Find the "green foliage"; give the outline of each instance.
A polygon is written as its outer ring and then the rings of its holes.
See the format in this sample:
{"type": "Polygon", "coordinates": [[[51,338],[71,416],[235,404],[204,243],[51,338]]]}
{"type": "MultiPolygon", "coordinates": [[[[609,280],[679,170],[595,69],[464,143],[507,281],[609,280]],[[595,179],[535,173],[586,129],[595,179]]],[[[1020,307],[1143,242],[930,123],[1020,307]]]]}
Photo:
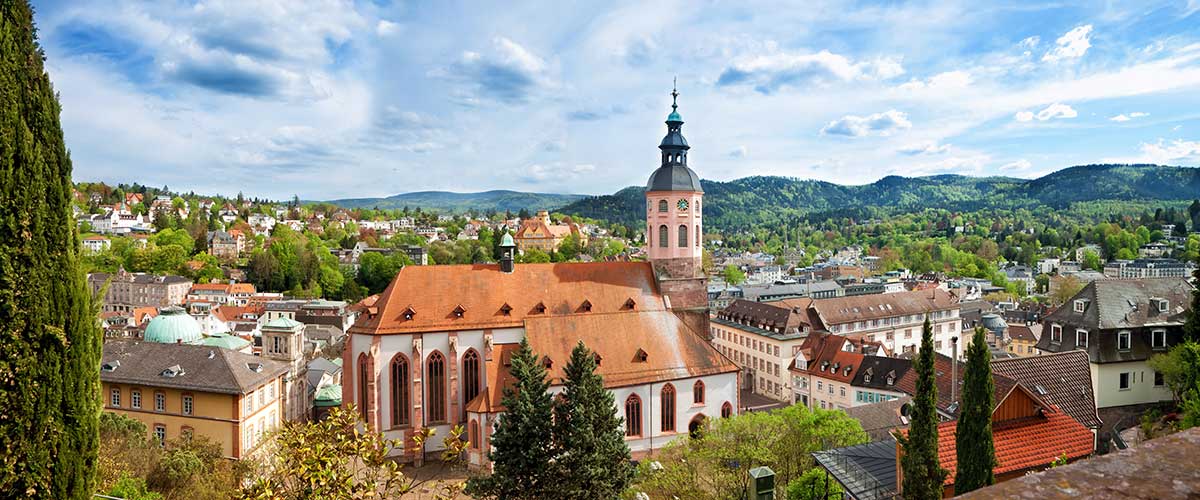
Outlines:
{"type": "Polygon", "coordinates": [[[539,357],[531,349],[526,338],[522,339],[521,348],[512,355],[510,372],[515,381],[514,386],[505,388],[502,403],[507,410],[499,416],[499,421],[491,438],[492,450],[488,453],[493,465],[493,474],[474,478],[467,482],[466,491],[475,498],[522,499],[537,499],[554,497],[557,486],[552,462],[558,457],[558,450],[554,444],[552,423],[553,403],[548,391],[549,387],[546,371],[539,357]]]}
{"type": "Polygon", "coordinates": [[[902,449],[901,465],[903,472],[903,498],[916,500],[942,497],[943,484],[947,471],[941,468],[937,451],[938,435],[938,418],[936,410],[937,388],[935,381],[934,350],[930,321],[926,318],[922,334],[922,342],[913,369],[917,374],[916,393],[913,399],[910,424],[907,436],[897,436],[902,449]]]}
{"type": "Polygon", "coordinates": [[[642,461],[633,490],[646,493],[652,498],[724,499],[745,498],[750,490],[749,469],[759,466],[769,466],[776,472],[777,496],[783,499],[787,485],[814,467],[811,452],[865,443],[869,440],[858,421],[837,410],[810,410],[802,405],[794,405],[769,412],[750,412],[728,418],[709,420],[700,435],[677,438],[658,453],[654,459],[662,465],[661,469],[651,468],[649,459],[642,461]]]}
{"type": "Polygon", "coordinates": [[[604,388],[602,378],[595,373],[596,365],[595,354],[580,341],[573,350],[565,371],[566,379],[562,398],[554,408],[554,434],[558,455],[554,462],[557,476],[555,498],[587,500],[606,500],[618,497],[632,481],[634,470],[630,462],[630,451],[624,440],[623,420],[618,416],[612,393],[604,388]]]}
{"type": "Polygon", "coordinates": [[[1175,346],[1166,354],[1156,355],[1149,360],[1148,364],[1155,371],[1163,375],[1164,382],[1172,391],[1179,404],[1181,415],[1178,425],[1178,429],[1186,429],[1200,425],[1200,344],[1189,340],[1175,346]]]}
{"type": "Polygon", "coordinates": [[[126,475],[121,477],[111,489],[107,490],[106,494],[113,497],[122,498],[126,500],[163,500],[162,494],[148,490],[145,480],[141,478],[126,475]]]}
{"type": "Polygon", "coordinates": [[[1103,263],[1096,252],[1089,250],[1084,252],[1081,267],[1099,272],[1103,272],[1103,263]]]}
{"type": "Polygon", "coordinates": [[[1200,342],[1200,256],[1197,256],[1195,260],[1197,265],[1196,269],[1193,273],[1193,283],[1195,287],[1192,292],[1191,302],[1183,328],[1185,341],[1194,342],[1200,342]]]}
{"type": "Polygon", "coordinates": [[[366,287],[368,295],[382,292],[405,265],[411,265],[411,260],[404,254],[397,252],[390,255],[376,252],[366,252],[360,258],[357,279],[358,283],[366,287]]]}
{"type": "Polygon", "coordinates": [[[558,261],[563,262],[576,260],[582,251],[582,247],[580,242],[580,238],[574,234],[568,234],[559,245],[557,251],[558,261]]]}
{"type": "Polygon", "coordinates": [[[956,445],[957,463],[954,483],[956,494],[966,493],[995,483],[993,471],[996,464],[992,430],[992,413],[994,405],[994,383],[990,364],[991,356],[983,328],[977,328],[966,353],[967,357],[963,379],[962,398],[956,430],[956,445]]]}
{"type": "Polygon", "coordinates": [[[814,467],[787,485],[787,500],[823,500],[833,498],[842,498],[843,490],[837,480],[833,478],[822,468],[814,467]]]}
{"type": "Polygon", "coordinates": [[[722,275],[726,283],[733,286],[739,285],[745,281],[746,277],[744,272],[736,266],[732,265],[727,265],[722,272],[722,275]]]}
{"type": "Polygon", "coordinates": [[[77,254],[77,235],[71,214],[72,166],[63,138],[59,104],[44,65],[45,55],[38,43],[30,5],[24,0],[0,2],[0,409],[0,447],[0,498],[84,499],[94,494],[100,406],[99,365],[101,333],[95,319],[96,314],[77,254]]]}
{"type": "MultiPolygon", "coordinates": [[[[265,446],[265,459],[257,465],[253,480],[240,493],[240,498],[262,500],[401,498],[415,490],[422,482],[403,474],[397,461],[389,458],[389,454],[404,447],[403,441],[385,439],[383,434],[360,430],[357,409],[339,407],[332,410],[326,419],[313,422],[287,422],[265,446]]],[[[457,425],[444,439],[443,466],[457,466],[468,444],[462,438],[462,427],[457,425]]],[[[453,499],[460,491],[459,486],[438,481],[434,499],[453,499]]],[[[424,450],[424,442],[433,435],[434,429],[425,429],[413,439],[413,452],[424,450]]]]}
{"type": "Polygon", "coordinates": [[[551,256],[540,250],[535,248],[531,248],[524,251],[524,252],[517,256],[516,260],[520,263],[547,263],[551,262],[551,256]]]}

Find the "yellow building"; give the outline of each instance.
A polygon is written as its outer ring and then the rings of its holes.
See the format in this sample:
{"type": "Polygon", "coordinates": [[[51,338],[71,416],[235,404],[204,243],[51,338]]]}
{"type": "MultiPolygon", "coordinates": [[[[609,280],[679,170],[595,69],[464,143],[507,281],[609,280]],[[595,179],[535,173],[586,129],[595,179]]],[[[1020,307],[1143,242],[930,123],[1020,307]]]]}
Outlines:
{"type": "MultiPolygon", "coordinates": [[[[1006,348],[1008,352],[1020,356],[1029,356],[1037,354],[1036,346],[1039,339],[1031,327],[1024,325],[1009,325],[1007,329],[1010,341],[1006,348]]],[[[1034,325],[1040,331],[1041,325],[1034,325]]]]}
{"type": "Polygon", "coordinates": [[[210,346],[145,342],[115,342],[105,344],[101,369],[102,393],[105,409],[143,422],[152,436],[161,442],[188,433],[205,436],[222,445],[223,455],[229,458],[244,458],[257,449],[263,433],[278,428],[284,418],[283,381],[288,371],[288,365],[239,352],[210,346]]]}
{"type": "Polygon", "coordinates": [[[581,231],[580,226],[569,219],[564,217],[563,224],[553,224],[547,211],[539,211],[536,217],[522,221],[521,226],[514,236],[514,239],[518,249],[522,253],[535,248],[547,253],[557,250],[559,246],[566,237],[573,234],[578,238],[581,248],[587,245],[588,241],[587,235],[581,231]]]}

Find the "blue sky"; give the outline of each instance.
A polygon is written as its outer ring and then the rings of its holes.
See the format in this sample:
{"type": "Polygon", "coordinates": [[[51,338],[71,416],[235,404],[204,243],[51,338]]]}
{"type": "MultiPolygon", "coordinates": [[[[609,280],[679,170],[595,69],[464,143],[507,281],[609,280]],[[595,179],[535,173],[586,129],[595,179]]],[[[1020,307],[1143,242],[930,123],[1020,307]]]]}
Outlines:
{"type": "Polygon", "coordinates": [[[964,174],[1033,177],[1070,165],[1103,162],[1150,162],[1177,165],[1200,165],[1200,0],[1152,2],[819,2],[572,2],[202,1],[33,1],[48,67],[63,104],[63,121],[78,180],[133,181],[185,191],[315,199],[376,196],[430,189],[461,191],[496,189],[601,194],[644,182],[657,164],[672,78],[678,77],[684,132],[693,148],[689,163],[706,179],[725,180],[752,175],[781,175],[863,185],[886,175],[964,174]]]}

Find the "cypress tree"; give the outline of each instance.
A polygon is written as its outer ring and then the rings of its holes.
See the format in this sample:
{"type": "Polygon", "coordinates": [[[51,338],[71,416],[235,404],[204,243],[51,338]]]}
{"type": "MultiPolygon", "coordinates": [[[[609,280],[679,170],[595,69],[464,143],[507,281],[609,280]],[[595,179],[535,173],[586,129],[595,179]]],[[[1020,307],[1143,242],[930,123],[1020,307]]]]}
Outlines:
{"type": "Polygon", "coordinates": [[[1189,342],[1200,342],[1200,254],[1196,259],[1197,267],[1193,274],[1193,284],[1196,286],[1192,293],[1192,298],[1190,308],[1187,314],[1184,326],[1184,341],[1189,342]]]}
{"type": "Polygon", "coordinates": [[[530,348],[527,339],[523,339],[520,348],[511,358],[510,374],[515,378],[514,387],[505,388],[502,401],[505,408],[491,437],[492,450],[488,453],[493,465],[493,475],[469,479],[466,492],[474,497],[506,499],[538,499],[555,497],[555,481],[552,466],[558,452],[553,442],[553,401],[548,392],[549,386],[546,371],[540,359],[530,348]]]}
{"type": "Polygon", "coordinates": [[[905,499],[922,500],[942,497],[944,480],[947,472],[940,467],[938,452],[938,417],[936,412],[937,390],[935,380],[934,351],[930,321],[926,316],[923,328],[921,345],[913,369],[917,372],[916,391],[912,403],[910,427],[907,437],[900,436],[899,440],[904,452],[901,462],[903,477],[903,495],[905,499]]]}
{"type": "Polygon", "coordinates": [[[59,123],[60,107],[43,64],[44,54],[37,40],[31,8],[25,0],[0,0],[0,451],[0,498],[83,499],[93,494],[98,441],[100,333],[87,284],[78,262],[79,241],[71,210],[71,164],[59,123]]]}
{"type": "Polygon", "coordinates": [[[990,365],[990,355],[983,328],[977,328],[967,352],[966,368],[963,379],[962,400],[956,430],[956,445],[957,463],[955,481],[955,493],[960,494],[993,484],[995,480],[993,472],[996,462],[992,430],[992,414],[994,403],[994,382],[990,365]]]}
{"type": "Polygon", "coordinates": [[[606,500],[619,497],[632,481],[634,470],[630,461],[630,452],[624,440],[623,419],[617,416],[613,395],[604,388],[602,377],[594,372],[597,366],[593,352],[580,341],[572,351],[571,358],[565,368],[566,380],[562,398],[555,407],[554,432],[560,455],[555,464],[557,483],[556,498],[587,500],[606,500]]]}

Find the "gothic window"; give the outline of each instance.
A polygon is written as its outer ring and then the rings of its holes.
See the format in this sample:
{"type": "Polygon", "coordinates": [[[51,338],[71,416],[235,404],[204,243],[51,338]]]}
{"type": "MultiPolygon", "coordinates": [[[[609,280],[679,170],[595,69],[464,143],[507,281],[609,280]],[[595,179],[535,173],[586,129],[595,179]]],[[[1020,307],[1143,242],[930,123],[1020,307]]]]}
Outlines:
{"type": "Polygon", "coordinates": [[[428,385],[428,402],[427,419],[429,423],[446,422],[446,366],[445,359],[440,352],[435,351],[428,358],[426,370],[428,385]]]}
{"type": "Polygon", "coordinates": [[[678,227],[678,247],[682,248],[686,248],[688,245],[688,230],[685,224],[678,227]]]}
{"type": "Polygon", "coordinates": [[[642,415],[640,398],[635,394],[629,396],[625,403],[625,410],[626,436],[638,436],[642,435],[641,422],[642,415]]]}
{"type": "Polygon", "coordinates": [[[481,386],[480,375],[480,357],[477,351],[472,348],[463,356],[463,377],[462,386],[464,409],[464,413],[466,404],[476,397],[479,394],[481,386]]]}
{"type": "Polygon", "coordinates": [[[729,402],[725,402],[721,408],[721,414],[722,418],[728,418],[732,416],[733,412],[732,406],[729,402]]]}
{"type": "Polygon", "coordinates": [[[704,404],[705,400],[705,386],[702,381],[698,381],[694,384],[693,391],[693,403],[698,405],[700,404],[704,404]]]}
{"type": "Polygon", "coordinates": [[[668,202],[665,200],[660,200],[658,206],[658,211],[663,213],[668,212],[668,202]]]}
{"type": "Polygon", "coordinates": [[[661,432],[673,432],[675,429],[675,390],[671,384],[668,384],[661,389],[661,432]]]}
{"type": "Polygon", "coordinates": [[[659,247],[665,248],[668,247],[669,233],[668,227],[665,225],[661,225],[659,228],[659,233],[658,237],[659,241],[659,247]]]}
{"type": "Polygon", "coordinates": [[[361,419],[365,422],[369,424],[368,400],[369,398],[368,387],[370,366],[366,354],[360,354],[358,365],[358,407],[361,419]]]}
{"type": "Polygon", "coordinates": [[[700,230],[699,224],[695,226],[694,239],[695,245],[696,247],[700,247],[701,245],[700,230]]]}
{"type": "Polygon", "coordinates": [[[471,420],[469,427],[469,432],[468,439],[470,447],[477,450],[481,447],[479,431],[479,425],[477,421],[471,420]]]}
{"type": "Polygon", "coordinates": [[[402,354],[397,354],[393,359],[390,365],[390,375],[391,403],[392,409],[391,418],[392,427],[410,425],[410,413],[411,401],[410,394],[411,388],[409,360],[402,354]]]}

